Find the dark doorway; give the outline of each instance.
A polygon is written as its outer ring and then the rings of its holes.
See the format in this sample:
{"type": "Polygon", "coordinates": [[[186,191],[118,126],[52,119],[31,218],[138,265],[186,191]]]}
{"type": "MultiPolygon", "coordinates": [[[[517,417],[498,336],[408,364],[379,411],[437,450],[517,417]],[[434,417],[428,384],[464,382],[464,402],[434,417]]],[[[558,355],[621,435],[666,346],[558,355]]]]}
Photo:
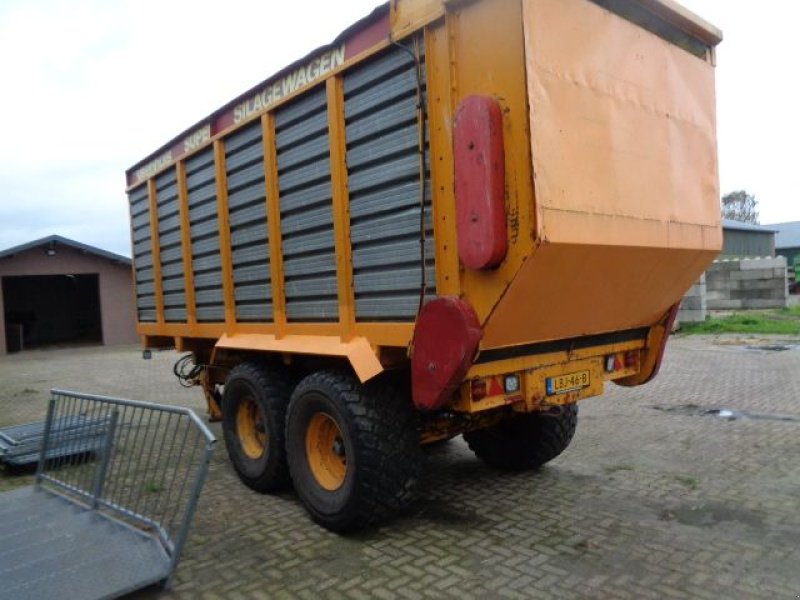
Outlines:
{"type": "Polygon", "coordinates": [[[99,278],[97,274],[80,274],[74,275],[22,276],[2,277],[7,349],[10,352],[56,344],[90,343],[102,343],[102,333],[99,294],[99,278]]]}

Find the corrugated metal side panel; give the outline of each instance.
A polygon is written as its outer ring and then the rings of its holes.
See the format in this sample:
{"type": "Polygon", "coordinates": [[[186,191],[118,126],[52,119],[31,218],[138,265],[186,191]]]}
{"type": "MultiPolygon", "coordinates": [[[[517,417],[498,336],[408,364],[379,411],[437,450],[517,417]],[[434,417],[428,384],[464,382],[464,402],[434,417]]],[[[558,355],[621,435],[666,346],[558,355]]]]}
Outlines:
{"type": "Polygon", "coordinates": [[[186,161],[187,185],[192,253],[192,266],[194,277],[197,321],[202,322],[224,322],[224,299],[220,252],[220,248],[213,148],[209,148],[193,156],[186,161]]]}
{"type": "Polygon", "coordinates": [[[326,92],[324,86],[320,86],[278,110],[275,114],[282,239],[287,319],[291,321],[334,321],[338,319],[338,306],[329,147],[326,92]]]}
{"type": "Polygon", "coordinates": [[[153,261],[151,241],[151,224],[149,198],[147,184],[143,184],[129,192],[129,201],[132,227],[133,257],[137,296],[136,301],[138,322],[156,322],[153,261]]]}
{"type": "MultiPolygon", "coordinates": [[[[413,320],[418,306],[421,281],[420,256],[418,124],[416,105],[417,82],[414,59],[406,51],[393,47],[367,62],[348,71],[344,78],[348,174],[356,314],[357,320],[413,320]]],[[[428,296],[435,295],[435,270],[430,198],[429,171],[425,190],[426,256],[426,279],[428,296]]],[[[423,56],[423,96],[425,87],[423,56]]]]}
{"type": "Polygon", "coordinates": [[[721,256],[756,257],[774,256],[774,233],[731,229],[723,228],[723,248],[721,256]]]}
{"type": "Polygon", "coordinates": [[[271,289],[270,264],[263,146],[261,125],[258,121],[225,138],[227,185],[236,313],[237,321],[268,321],[273,319],[271,289]]]}
{"type": "Polygon", "coordinates": [[[186,322],[187,317],[183,259],[182,252],[179,206],[176,169],[169,169],[156,178],[156,197],[158,217],[159,245],[165,321],[170,322],[186,322]]]}

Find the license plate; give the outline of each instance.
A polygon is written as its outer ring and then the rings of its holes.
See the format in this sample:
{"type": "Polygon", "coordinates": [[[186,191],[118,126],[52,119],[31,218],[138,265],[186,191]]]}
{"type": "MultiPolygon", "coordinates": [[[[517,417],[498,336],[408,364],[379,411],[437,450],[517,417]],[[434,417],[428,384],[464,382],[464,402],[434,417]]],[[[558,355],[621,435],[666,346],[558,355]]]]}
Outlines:
{"type": "Polygon", "coordinates": [[[553,377],[546,378],[546,391],[548,395],[558,394],[590,386],[590,370],[582,370],[553,377]]]}

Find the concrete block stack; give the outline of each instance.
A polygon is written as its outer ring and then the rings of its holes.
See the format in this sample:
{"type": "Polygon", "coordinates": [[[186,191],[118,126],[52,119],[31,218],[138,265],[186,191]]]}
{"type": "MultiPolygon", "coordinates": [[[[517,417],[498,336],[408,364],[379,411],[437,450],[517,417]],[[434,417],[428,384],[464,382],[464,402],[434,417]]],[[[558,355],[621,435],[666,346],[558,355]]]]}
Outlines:
{"type": "Polygon", "coordinates": [[[707,294],[705,273],[700,278],[688,291],[681,302],[677,318],[677,323],[683,323],[700,322],[705,321],[707,313],[707,307],[706,294],[707,294]]]}
{"type": "Polygon", "coordinates": [[[706,305],[708,310],[729,310],[779,308],[786,306],[788,293],[786,274],[786,260],[784,256],[744,259],[726,259],[715,261],[706,272],[706,305]]]}

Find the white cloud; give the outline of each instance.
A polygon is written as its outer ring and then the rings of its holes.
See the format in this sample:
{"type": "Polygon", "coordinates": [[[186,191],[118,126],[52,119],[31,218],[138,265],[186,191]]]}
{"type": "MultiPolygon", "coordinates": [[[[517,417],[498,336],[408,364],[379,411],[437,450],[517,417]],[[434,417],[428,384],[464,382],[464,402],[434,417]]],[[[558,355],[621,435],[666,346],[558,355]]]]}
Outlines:
{"type": "Polygon", "coordinates": [[[796,24],[800,15],[800,4],[781,0],[763,0],[756,4],[742,0],[682,0],[683,4],[723,30],[724,40],[718,49],[717,90],[720,177],[722,193],[744,188],[757,197],[762,223],[800,220],[800,171],[797,167],[797,144],[800,139],[800,119],[797,108],[800,104],[800,89],[796,75],[796,24]]]}
{"type": "MultiPolygon", "coordinates": [[[[128,255],[129,239],[123,171],[191,125],[279,69],[328,41],[378,4],[375,0],[273,2],[244,0],[233,3],[181,0],[71,0],[5,0],[0,6],[0,62],[2,133],[0,148],[0,249],[29,241],[37,236],[57,233],[128,255]]],[[[718,86],[721,175],[723,192],[743,187],[756,194],[761,204],[762,221],[800,220],[800,202],[794,198],[800,186],[794,146],[800,135],[796,106],[800,105],[800,91],[794,83],[794,27],[800,7],[781,0],[765,0],[757,5],[739,0],[685,0],[685,4],[724,29],[726,38],[719,50],[718,86]]]]}
{"type": "Polygon", "coordinates": [[[42,0],[35,3],[7,0],[0,5],[0,78],[5,84],[0,103],[3,120],[3,142],[0,146],[0,249],[56,233],[123,254],[130,254],[124,175],[125,169],[242,92],[317,47],[329,42],[342,30],[373,9],[374,0],[351,0],[346,3],[308,2],[282,3],[242,0],[232,4],[183,0],[60,1],[42,0]]]}

